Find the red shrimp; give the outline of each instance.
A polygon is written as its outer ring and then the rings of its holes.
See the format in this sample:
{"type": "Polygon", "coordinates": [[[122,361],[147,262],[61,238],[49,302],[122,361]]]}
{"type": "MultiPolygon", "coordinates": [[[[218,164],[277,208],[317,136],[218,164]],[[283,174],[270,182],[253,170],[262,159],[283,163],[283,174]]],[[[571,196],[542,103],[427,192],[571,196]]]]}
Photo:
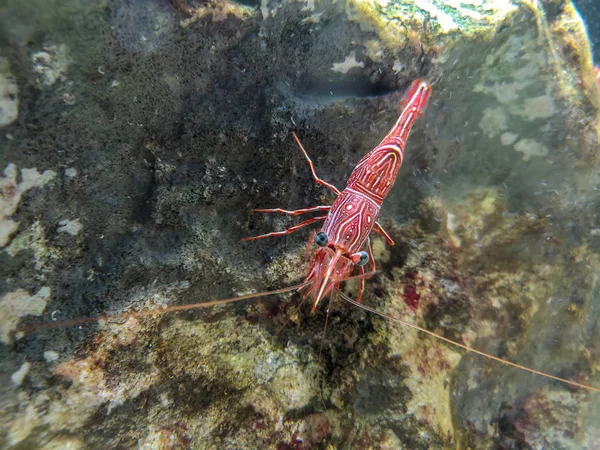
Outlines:
{"type": "MultiPolygon", "coordinates": [[[[243,240],[253,240],[273,236],[286,235],[313,223],[324,221],[323,226],[314,239],[319,247],[314,255],[304,283],[272,291],[262,292],[220,300],[165,307],[162,312],[173,312],[226,304],[296,290],[313,297],[313,312],[321,300],[335,290],[344,300],[369,312],[420,331],[447,343],[503,364],[590,391],[600,392],[600,388],[561,378],[491,355],[360,303],[364,288],[365,279],[374,273],[375,267],[369,236],[373,231],[383,235],[389,244],[393,246],[393,241],[377,221],[382,203],[391,190],[403,160],[406,140],[415,120],[422,115],[431,94],[431,88],[428,82],[418,79],[411,84],[401,100],[401,113],[395,125],[379,145],[361,159],[353,171],[343,191],[318,177],[311,160],[294,132],[293,136],[307,160],[315,182],[330,189],[338,196],[331,206],[318,206],[292,211],[279,208],[271,209],[254,209],[255,212],[275,212],[293,216],[314,212],[326,212],[328,214],[310,218],[286,230],[247,238],[243,240]],[[351,299],[338,289],[341,282],[357,278],[361,281],[357,300],[351,299]],[[360,275],[351,276],[355,266],[359,267],[360,275]],[[365,264],[370,264],[370,272],[365,273],[365,264]]],[[[43,329],[77,325],[110,319],[151,316],[157,313],[155,309],[78,319],[20,327],[20,331],[35,332],[43,329]]],[[[600,80],[600,68],[596,68],[596,75],[600,80]]]]}
{"type": "Polygon", "coordinates": [[[315,235],[315,243],[320,247],[315,253],[305,280],[308,284],[300,289],[307,295],[311,295],[313,299],[313,312],[320,301],[339,286],[340,282],[351,274],[355,266],[359,267],[361,275],[357,301],[360,302],[364,289],[366,264],[370,264],[370,272],[375,272],[375,264],[369,236],[373,230],[383,235],[389,244],[393,246],[393,241],[377,221],[382,203],[391,190],[403,160],[406,141],[409,133],[416,119],[421,116],[431,94],[430,84],[426,80],[418,79],[413,81],[401,100],[401,113],[396,123],[381,143],[360,160],[350,176],[345,189],[341,192],[334,186],[324,181],[317,176],[312,162],[296,135],[292,134],[308,162],[315,181],[333,191],[338,196],[331,206],[318,206],[292,211],[280,209],[254,209],[255,212],[276,212],[294,216],[311,212],[328,211],[327,215],[320,216],[309,219],[284,231],[270,233],[244,239],[251,240],[274,236],[287,235],[307,225],[324,220],[323,228],[315,235]]]}

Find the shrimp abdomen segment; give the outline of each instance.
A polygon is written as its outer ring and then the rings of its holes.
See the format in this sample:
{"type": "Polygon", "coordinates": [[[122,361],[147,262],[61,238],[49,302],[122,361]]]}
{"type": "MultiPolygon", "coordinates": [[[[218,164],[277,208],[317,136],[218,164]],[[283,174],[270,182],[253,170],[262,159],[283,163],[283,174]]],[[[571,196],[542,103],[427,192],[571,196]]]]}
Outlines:
{"type": "Polygon", "coordinates": [[[401,103],[402,111],[397,121],[388,134],[383,139],[379,145],[361,159],[352,173],[348,181],[347,186],[369,197],[380,205],[391,190],[403,161],[405,144],[409,133],[416,119],[422,115],[431,94],[431,86],[424,80],[415,80],[403,96],[401,103]]]}

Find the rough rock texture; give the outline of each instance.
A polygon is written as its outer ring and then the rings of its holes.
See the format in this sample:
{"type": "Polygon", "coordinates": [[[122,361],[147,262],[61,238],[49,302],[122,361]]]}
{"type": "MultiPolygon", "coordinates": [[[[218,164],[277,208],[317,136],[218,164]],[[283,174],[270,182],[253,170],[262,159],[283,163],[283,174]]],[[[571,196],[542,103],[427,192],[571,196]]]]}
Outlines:
{"type": "MultiPolygon", "coordinates": [[[[291,227],[295,218],[249,213],[251,207],[301,208],[333,201],[329,192],[313,183],[306,163],[289,134],[295,129],[323,178],[342,188],[355,163],[383,137],[396,118],[402,90],[416,77],[426,77],[434,85],[432,103],[413,129],[397,184],[384,205],[382,220],[397,244],[391,248],[377,237],[374,244],[379,274],[368,282],[364,303],[486,352],[559,376],[599,386],[599,308],[598,134],[600,97],[584,27],[570,1],[324,1],[246,2],[178,0],[6,1],[0,8],[0,84],[10,80],[13,111],[0,122],[1,224],[0,283],[1,334],[0,355],[0,445],[4,448],[276,448],[280,449],[339,448],[596,448],[599,444],[598,396],[489,361],[337,301],[311,315],[309,304],[293,293],[177,314],[162,315],[160,307],[228,297],[292,285],[303,277],[307,231],[284,238],[244,243],[240,237],[291,227]],[[56,328],[62,320],[138,310],[156,311],[144,317],[123,317],[56,328]]],[[[354,295],[355,281],[343,289],[354,295]]]]}
{"type": "Polygon", "coordinates": [[[3,57],[0,60],[0,126],[4,126],[13,122],[16,118],[18,114],[18,108],[19,104],[18,95],[18,86],[14,76],[11,71],[9,63],[7,58],[3,57]]]}
{"type": "Polygon", "coordinates": [[[593,0],[575,0],[574,3],[576,7],[588,25],[588,30],[590,41],[593,46],[593,56],[597,64],[600,64],[600,29],[593,24],[597,24],[600,19],[600,5],[593,0]]]}

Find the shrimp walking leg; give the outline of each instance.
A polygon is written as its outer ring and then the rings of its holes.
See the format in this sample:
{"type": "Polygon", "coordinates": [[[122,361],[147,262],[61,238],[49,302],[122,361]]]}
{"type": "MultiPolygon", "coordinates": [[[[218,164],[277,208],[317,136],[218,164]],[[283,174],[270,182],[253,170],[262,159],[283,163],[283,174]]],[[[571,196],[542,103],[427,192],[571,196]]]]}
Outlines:
{"type": "Polygon", "coordinates": [[[312,212],[323,211],[329,211],[332,206],[317,206],[308,208],[296,210],[285,210],[280,208],[264,209],[252,209],[251,212],[270,213],[280,213],[286,215],[292,216],[296,216],[312,212]]]}
{"type": "Polygon", "coordinates": [[[370,278],[375,271],[376,267],[373,255],[372,246],[369,238],[367,241],[367,250],[369,257],[369,262],[371,275],[365,276],[365,270],[363,265],[359,267],[361,277],[360,278],[360,284],[359,291],[357,297],[357,302],[360,303],[364,292],[365,284],[365,279],[370,278]]]}
{"type": "Polygon", "coordinates": [[[299,229],[319,221],[325,220],[327,216],[320,216],[318,217],[310,218],[296,225],[291,227],[286,230],[278,232],[273,232],[262,235],[244,238],[241,240],[248,241],[255,240],[264,238],[268,237],[272,237],[288,235],[298,230],[299,229]]]}
{"type": "Polygon", "coordinates": [[[394,246],[394,242],[389,235],[377,221],[374,226],[373,231],[377,232],[377,233],[382,235],[386,241],[390,246],[394,246]]]}
{"type": "Polygon", "coordinates": [[[314,179],[317,184],[324,186],[328,188],[337,195],[340,195],[341,191],[331,184],[323,180],[317,175],[312,161],[305,150],[296,134],[292,132],[293,137],[301,150],[307,161],[314,179]]]}

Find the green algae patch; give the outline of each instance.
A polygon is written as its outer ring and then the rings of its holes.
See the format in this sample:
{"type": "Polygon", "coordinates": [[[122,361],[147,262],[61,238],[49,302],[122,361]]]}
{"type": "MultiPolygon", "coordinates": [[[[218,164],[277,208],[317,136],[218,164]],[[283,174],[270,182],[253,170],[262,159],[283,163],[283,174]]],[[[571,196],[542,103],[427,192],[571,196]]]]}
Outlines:
{"type": "MultiPolygon", "coordinates": [[[[190,321],[174,318],[161,334],[161,343],[159,349],[166,370],[175,376],[187,375],[193,378],[203,376],[215,380],[225,381],[235,389],[244,389],[250,387],[256,381],[255,376],[262,373],[258,365],[263,355],[272,353],[273,349],[259,329],[249,324],[240,323],[234,318],[224,318],[217,327],[212,323],[199,320],[190,321]]],[[[271,378],[273,374],[264,373],[265,381],[271,378]]]]}
{"type": "MultiPolygon", "coordinates": [[[[22,222],[2,254],[9,300],[29,298],[45,286],[52,291],[47,320],[217,299],[296,284],[304,274],[306,233],[244,244],[240,238],[289,227],[299,218],[249,214],[254,207],[300,208],[332,202],[331,193],[317,186],[289,133],[297,130],[322,177],[341,187],[356,163],[387,132],[397,115],[401,89],[417,76],[427,78],[434,88],[430,106],[412,130],[402,171],[381,212],[396,245],[390,248],[379,237],[373,240],[378,275],[367,282],[364,303],[481,350],[572,379],[596,384],[599,357],[597,323],[599,225],[594,217],[597,151],[595,86],[583,25],[569,1],[524,2],[431,0],[334,3],[313,1],[262,2],[259,12],[228,2],[109,0],[93,8],[79,7],[63,22],[60,11],[34,20],[40,1],[10,4],[8,17],[20,22],[8,55],[19,85],[19,115],[1,136],[10,163],[56,170],[55,188],[27,194],[7,219],[22,222]],[[61,225],[80,217],[84,226],[76,236],[66,235],[61,225]]],[[[584,447],[587,430],[597,429],[586,394],[482,359],[334,300],[311,314],[309,302],[292,292],[249,303],[141,319],[130,318],[23,337],[6,348],[5,380],[20,383],[7,393],[2,444],[33,448],[70,445],[77,448],[439,448],[508,446],[584,447]]],[[[354,295],[356,282],[342,288],[354,295]]]]}
{"type": "MultiPolygon", "coordinates": [[[[587,244],[563,249],[552,237],[559,224],[547,217],[522,213],[510,213],[506,196],[498,189],[480,188],[469,191],[460,199],[445,201],[438,197],[429,197],[422,205],[420,222],[414,221],[390,232],[400,246],[407,239],[411,249],[401,268],[384,264],[383,270],[391,275],[377,279],[378,289],[386,292],[377,309],[482,351],[553,374],[591,382],[597,378],[597,366],[592,359],[598,350],[587,339],[591,325],[587,318],[594,315],[590,292],[594,292],[600,260],[587,244]],[[579,273],[577,278],[570,277],[568,273],[579,273]]],[[[503,401],[512,396],[517,404],[527,405],[525,409],[510,413],[512,420],[535,422],[525,428],[533,430],[543,429],[547,421],[557,418],[551,413],[544,413],[543,405],[556,409],[567,408],[571,412],[556,424],[561,428],[573,428],[575,442],[585,442],[585,419],[590,400],[583,390],[576,394],[577,401],[560,386],[549,387],[552,382],[463,351],[400,325],[375,320],[371,341],[375,346],[386,349],[388,358],[397,360],[397,366],[403,368],[402,385],[408,391],[404,401],[405,411],[419,423],[420,429],[434,433],[447,445],[455,444],[487,449],[497,437],[487,424],[504,416],[503,401]],[[531,389],[522,389],[525,382],[531,389]]],[[[564,442],[563,436],[535,431],[535,441],[550,443],[564,442]]]]}
{"type": "Polygon", "coordinates": [[[394,1],[350,0],[349,5],[349,17],[364,21],[375,30],[386,45],[403,47],[409,44],[421,45],[427,50],[439,48],[448,48],[461,43],[464,40],[490,40],[498,27],[519,9],[513,1],[505,0],[489,1],[485,0],[459,1],[426,0],[414,1],[394,1]]]}
{"type": "Polygon", "coordinates": [[[236,2],[221,0],[213,0],[201,6],[196,6],[192,7],[184,6],[185,0],[178,2],[179,8],[189,16],[181,21],[181,26],[185,28],[205,17],[210,17],[213,22],[218,22],[227,20],[230,16],[240,20],[245,20],[252,17],[257,13],[256,8],[236,2]]]}

